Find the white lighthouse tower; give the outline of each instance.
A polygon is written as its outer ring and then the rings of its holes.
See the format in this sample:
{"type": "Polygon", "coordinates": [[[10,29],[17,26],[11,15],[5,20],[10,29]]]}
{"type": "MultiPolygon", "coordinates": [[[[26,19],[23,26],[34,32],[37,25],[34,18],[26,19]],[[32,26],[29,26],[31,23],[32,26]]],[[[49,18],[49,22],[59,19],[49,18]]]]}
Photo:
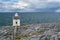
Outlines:
{"type": "Polygon", "coordinates": [[[18,13],[16,13],[13,18],[13,23],[14,29],[13,36],[13,40],[16,40],[17,32],[18,34],[18,29],[20,26],[20,19],[18,15],[18,13]]]}
{"type": "Polygon", "coordinates": [[[13,18],[13,26],[20,26],[20,19],[17,12],[13,18]]]}

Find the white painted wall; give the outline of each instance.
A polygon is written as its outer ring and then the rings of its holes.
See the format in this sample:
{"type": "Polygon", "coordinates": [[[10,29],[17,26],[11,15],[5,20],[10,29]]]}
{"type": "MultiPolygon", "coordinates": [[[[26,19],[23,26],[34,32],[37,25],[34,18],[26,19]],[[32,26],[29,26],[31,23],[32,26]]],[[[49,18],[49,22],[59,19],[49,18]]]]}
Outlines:
{"type": "Polygon", "coordinates": [[[13,19],[13,26],[20,26],[20,19],[15,20],[17,19],[13,19]],[[16,23],[17,21],[17,25],[16,23]]]}

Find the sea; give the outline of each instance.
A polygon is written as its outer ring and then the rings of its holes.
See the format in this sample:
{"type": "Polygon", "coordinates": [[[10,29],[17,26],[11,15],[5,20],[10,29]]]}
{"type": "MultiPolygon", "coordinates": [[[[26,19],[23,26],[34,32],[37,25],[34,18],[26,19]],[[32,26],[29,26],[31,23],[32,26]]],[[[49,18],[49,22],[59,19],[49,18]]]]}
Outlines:
{"type": "MultiPolygon", "coordinates": [[[[60,22],[60,13],[50,12],[17,12],[19,15],[20,19],[21,23],[20,21],[21,25],[26,24],[32,24],[45,23],[49,23],[60,22]]],[[[16,12],[0,12],[0,26],[11,26],[13,23],[13,19],[14,15],[16,12]]]]}

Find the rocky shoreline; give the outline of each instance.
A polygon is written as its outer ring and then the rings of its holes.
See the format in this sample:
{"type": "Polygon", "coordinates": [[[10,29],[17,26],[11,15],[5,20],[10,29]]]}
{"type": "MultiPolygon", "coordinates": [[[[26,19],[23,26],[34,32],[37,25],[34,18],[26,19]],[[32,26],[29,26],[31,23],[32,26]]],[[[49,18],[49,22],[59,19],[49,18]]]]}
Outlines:
{"type": "MultiPolygon", "coordinates": [[[[60,37],[59,34],[60,34],[60,23],[42,23],[42,24],[26,24],[26,25],[21,26],[18,28],[18,31],[17,34],[18,34],[18,36],[16,36],[16,38],[18,40],[19,38],[20,40],[45,40],[46,39],[46,40],[54,40],[54,38],[55,38],[55,40],[57,40],[60,37]],[[59,36],[59,37],[56,36],[59,36]],[[56,38],[55,38],[56,37],[56,38]]],[[[13,40],[12,37],[13,36],[13,30],[14,30],[14,27],[13,26],[6,26],[6,27],[5,26],[0,28],[0,40],[13,40]]]]}

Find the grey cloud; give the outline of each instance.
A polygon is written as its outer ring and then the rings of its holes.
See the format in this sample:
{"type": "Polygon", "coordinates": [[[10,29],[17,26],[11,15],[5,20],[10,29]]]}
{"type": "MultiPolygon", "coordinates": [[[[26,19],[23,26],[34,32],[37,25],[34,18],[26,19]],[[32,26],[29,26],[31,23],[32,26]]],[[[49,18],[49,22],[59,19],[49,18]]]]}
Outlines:
{"type": "Polygon", "coordinates": [[[60,2],[49,2],[46,0],[20,0],[18,1],[23,1],[29,4],[29,6],[27,8],[23,9],[15,8],[11,6],[16,5],[16,3],[12,2],[13,3],[9,2],[8,4],[6,3],[0,3],[0,11],[20,11],[24,12],[22,11],[26,12],[24,11],[28,12],[31,11],[29,12],[36,11],[51,11],[49,12],[54,11],[59,8],[60,8],[60,2]],[[7,5],[7,6],[6,7],[6,5],[7,5]]]}

